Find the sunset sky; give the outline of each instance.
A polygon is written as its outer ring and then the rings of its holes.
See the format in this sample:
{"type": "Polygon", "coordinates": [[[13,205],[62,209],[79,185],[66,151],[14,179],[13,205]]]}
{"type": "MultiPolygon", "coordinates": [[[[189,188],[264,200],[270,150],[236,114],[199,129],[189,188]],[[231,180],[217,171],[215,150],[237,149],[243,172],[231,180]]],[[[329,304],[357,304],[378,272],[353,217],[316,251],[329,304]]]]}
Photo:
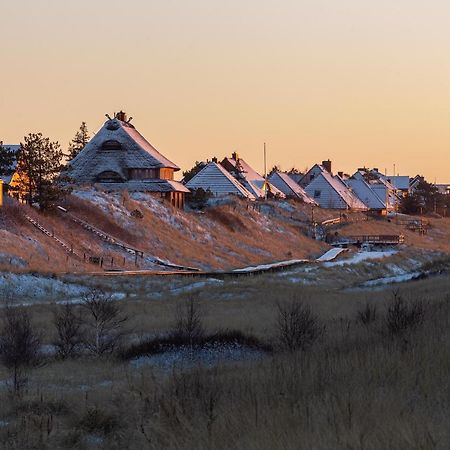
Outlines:
{"type": "Polygon", "coordinates": [[[450,182],[450,2],[442,0],[229,0],[220,2],[215,0],[80,0],[69,2],[58,0],[0,0],[0,87],[0,139],[7,143],[18,143],[26,133],[39,131],[66,146],[83,120],[91,132],[97,131],[105,120],[104,114],[122,109],[134,117],[133,124],[154,146],[184,169],[192,166],[195,161],[214,156],[222,157],[236,151],[259,171],[263,169],[263,142],[267,141],[268,165],[279,164],[284,170],[295,166],[300,169],[327,158],[333,159],[334,169],[350,172],[363,165],[393,172],[394,163],[401,174],[424,174],[431,182],[450,182]]]}

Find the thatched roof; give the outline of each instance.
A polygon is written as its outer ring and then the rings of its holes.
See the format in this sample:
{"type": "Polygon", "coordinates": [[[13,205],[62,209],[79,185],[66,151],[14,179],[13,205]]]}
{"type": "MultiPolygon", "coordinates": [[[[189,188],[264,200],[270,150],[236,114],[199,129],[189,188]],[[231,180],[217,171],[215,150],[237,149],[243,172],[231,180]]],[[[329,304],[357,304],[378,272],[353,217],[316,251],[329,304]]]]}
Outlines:
{"type": "Polygon", "coordinates": [[[115,118],[106,121],[104,125],[85,147],[70,163],[70,176],[76,183],[95,183],[99,174],[109,172],[116,174],[121,181],[128,181],[128,169],[149,169],[170,168],[176,171],[181,170],[178,166],[159,153],[130,123],[115,118]]]}

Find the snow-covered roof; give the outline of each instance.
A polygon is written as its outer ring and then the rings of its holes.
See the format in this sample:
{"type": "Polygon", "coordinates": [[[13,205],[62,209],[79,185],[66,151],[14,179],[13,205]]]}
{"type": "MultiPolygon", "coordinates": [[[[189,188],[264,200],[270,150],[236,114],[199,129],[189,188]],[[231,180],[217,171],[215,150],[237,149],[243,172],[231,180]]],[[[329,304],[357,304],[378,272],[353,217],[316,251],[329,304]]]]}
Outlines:
{"type": "Polygon", "coordinates": [[[236,169],[239,162],[240,173],[244,176],[246,180],[251,181],[264,181],[264,178],[251,167],[246,161],[241,158],[236,159],[226,157],[228,158],[224,158],[223,163],[227,163],[236,169]]]}
{"type": "Polygon", "coordinates": [[[385,203],[377,194],[365,180],[361,179],[350,178],[347,181],[353,192],[369,209],[374,209],[376,210],[385,209],[386,206],[385,203]]]}
{"type": "Polygon", "coordinates": [[[409,190],[410,178],[409,176],[388,176],[386,177],[385,177],[396,189],[401,190],[409,190]]]}
{"type": "MultiPolygon", "coordinates": [[[[227,170],[249,191],[256,197],[263,198],[266,194],[266,180],[258,173],[243,159],[238,157],[236,158],[224,158],[222,164],[226,170],[227,170]]],[[[269,182],[267,182],[267,186],[271,194],[283,198],[286,195],[275,186],[269,182]]]]}
{"type": "Polygon", "coordinates": [[[238,195],[251,200],[255,200],[255,196],[235,179],[232,175],[219,164],[214,162],[210,162],[203,168],[190,180],[186,184],[187,187],[191,189],[196,189],[201,188],[205,190],[210,190],[213,194],[218,196],[222,195],[233,194],[238,195]]]}
{"type": "Polygon", "coordinates": [[[321,178],[327,182],[330,186],[339,196],[346,205],[351,209],[368,209],[365,205],[342,181],[338,179],[333,177],[328,171],[324,170],[319,175],[315,177],[307,187],[307,192],[315,189],[314,188],[315,184],[319,182],[321,178]]]}
{"type": "Polygon", "coordinates": [[[304,202],[310,204],[314,204],[315,202],[304,190],[301,186],[300,186],[286,173],[279,171],[275,171],[269,178],[270,182],[286,195],[289,196],[295,196],[300,199],[304,202]]]}
{"type": "Polygon", "coordinates": [[[128,169],[149,169],[170,168],[176,171],[180,168],[156,150],[133,126],[127,122],[115,118],[107,121],[103,126],[84,148],[69,164],[71,178],[80,183],[94,183],[101,172],[115,172],[126,181],[128,178],[128,169]]]}

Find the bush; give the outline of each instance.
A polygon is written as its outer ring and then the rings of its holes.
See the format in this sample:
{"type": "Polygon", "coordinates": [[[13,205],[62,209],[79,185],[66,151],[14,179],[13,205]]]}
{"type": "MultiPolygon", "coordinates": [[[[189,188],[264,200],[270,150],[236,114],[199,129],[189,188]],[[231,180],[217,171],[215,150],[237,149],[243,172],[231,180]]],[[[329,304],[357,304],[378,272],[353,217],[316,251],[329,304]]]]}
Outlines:
{"type": "Polygon", "coordinates": [[[177,308],[174,326],[171,332],[171,336],[176,339],[187,343],[191,347],[204,339],[205,331],[202,321],[202,313],[199,307],[197,299],[190,297],[186,303],[179,304],[177,308]]]}
{"type": "Polygon", "coordinates": [[[78,426],[81,429],[89,433],[100,433],[106,435],[114,431],[118,428],[119,424],[116,417],[101,410],[97,408],[89,408],[84,415],[79,421],[78,426]]]}
{"type": "Polygon", "coordinates": [[[358,321],[364,325],[368,325],[372,323],[376,320],[377,316],[377,310],[376,305],[371,305],[371,304],[367,302],[364,307],[363,309],[357,311],[357,321],[358,321]]]}
{"type": "Polygon", "coordinates": [[[392,335],[396,335],[415,328],[423,324],[425,315],[425,309],[422,301],[416,301],[409,303],[405,302],[403,298],[398,291],[395,291],[390,302],[389,303],[387,308],[385,322],[388,332],[392,335]]]}
{"type": "Polygon", "coordinates": [[[74,312],[74,307],[68,304],[64,306],[55,314],[53,322],[56,329],[57,335],[54,344],[57,348],[59,356],[63,359],[75,356],[77,353],[82,342],[81,323],[81,317],[76,315],[74,312]]]}
{"type": "Polygon", "coordinates": [[[86,348],[92,353],[98,356],[108,353],[112,353],[117,347],[123,335],[122,327],[127,318],[122,313],[120,305],[112,299],[111,295],[97,289],[92,289],[89,293],[84,296],[82,306],[87,314],[87,316],[83,321],[84,326],[83,337],[83,341],[86,348]]]}
{"type": "Polygon", "coordinates": [[[209,200],[213,195],[210,190],[205,190],[201,188],[198,188],[191,191],[191,193],[187,194],[186,199],[187,204],[194,210],[203,210],[207,205],[209,200]]]}
{"type": "Polygon", "coordinates": [[[283,349],[290,351],[303,350],[307,349],[323,335],[324,331],[324,327],[317,316],[312,313],[311,308],[300,300],[295,299],[287,303],[279,303],[277,306],[278,311],[277,324],[277,336],[279,343],[283,349]]]}
{"type": "Polygon", "coordinates": [[[0,358],[3,363],[12,373],[14,393],[18,394],[27,381],[25,375],[26,371],[39,363],[41,343],[38,335],[33,328],[28,313],[11,307],[7,307],[4,314],[3,325],[0,335],[0,358]]]}

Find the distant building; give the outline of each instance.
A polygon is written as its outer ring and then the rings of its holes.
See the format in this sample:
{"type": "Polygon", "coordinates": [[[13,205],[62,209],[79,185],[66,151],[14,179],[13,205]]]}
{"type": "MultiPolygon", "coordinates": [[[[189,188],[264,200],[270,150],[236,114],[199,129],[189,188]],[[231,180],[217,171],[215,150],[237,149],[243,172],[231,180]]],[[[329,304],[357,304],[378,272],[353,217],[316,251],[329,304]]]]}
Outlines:
{"type": "Polygon", "coordinates": [[[240,183],[226,170],[218,163],[210,162],[204,167],[185,184],[188,188],[193,190],[201,188],[205,191],[210,191],[215,196],[236,195],[249,200],[255,200],[255,196],[240,183]]]}
{"type": "Polygon", "coordinates": [[[230,174],[250,192],[257,198],[264,198],[266,195],[266,191],[269,196],[273,196],[281,198],[286,197],[283,193],[271,183],[267,181],[249,165],[246,161],[239,157],[238,153],[233,153],[231,158],[224,158],[221,164],[230,174]]]}
{"type": "Polygon", "coordinates": [[[299,185],[286,173],[278,171],[274,171],[269,178],[270,183],[276,187],[288,197],[294,198],[302,201],[308,204],[315,204],[315,201],[307,194],[303,188],[299,185]]]}
{"type": "Polygon", "coordinates": [[[450,195],[450,184],[437,184],[435,185],[438,190],[439,193],[445,195],[450,195]]]}
{"type": "MultiPolygon", "coordinates": [[[[399,197],[397,194],[397,189],[383,176],[379,173],[377,169],[370,170],[366,168],[359,168],[351,178],[351,180],[361,180],[370,186],[370,188],[383,203],[385,211],[392,211],[397,208],[399,201],[399,197]]],[[[376,206],[377,202],[374,197],[370,198],[370,194],[364,189],[363,185],[353,182],[354,186],[355,192],[364,203],[367,197],[371,206],[368,205],[369,209],[381,209],[376,206]]]]}
{"type": "Polygon", "coordinates": [[[386,211],[386,201],[380,198],[376,192],[372,188],[364,179],[351,178],[347,180],[347,182],[353,192],[366,206],[370,210],[384,212],[382,211],[386,211]]]}
{"type": "Polygon", "coordinates": [[[310,183],[306,186],[305,190],[308,195],[313,198],[316,203],[323,208],[340,209],[367,210],[367,206],[355,195],[343,179],[339,177],[333,177],[329,171],[323,167],[317,165],[321,170],[316,173],[310,183]]]}
{"type": "Polygon", "coordinates": [[[99,185],[106,190],[120,190],[148,192],[168,200],[173,206],[182,208],[184,204],[185,194],[190,191],[181,183],[174,180],[174,173],[181,169],[160,153],[140,134],[130,122],[124,112],[120,112],[113,118],[109,118],[98,132],[69,164],[68,174],[75,184],[86,185],[99,185]]]}
{"type": "Polygon", "coordinates": [[[310,184],[314,179],[316,177],[325,171],[332,175],[332,163],[329,159],[321,162],[323,164],[316,164],[309,169],[301,178],[297,183],[304,188],[310,184]]]}

